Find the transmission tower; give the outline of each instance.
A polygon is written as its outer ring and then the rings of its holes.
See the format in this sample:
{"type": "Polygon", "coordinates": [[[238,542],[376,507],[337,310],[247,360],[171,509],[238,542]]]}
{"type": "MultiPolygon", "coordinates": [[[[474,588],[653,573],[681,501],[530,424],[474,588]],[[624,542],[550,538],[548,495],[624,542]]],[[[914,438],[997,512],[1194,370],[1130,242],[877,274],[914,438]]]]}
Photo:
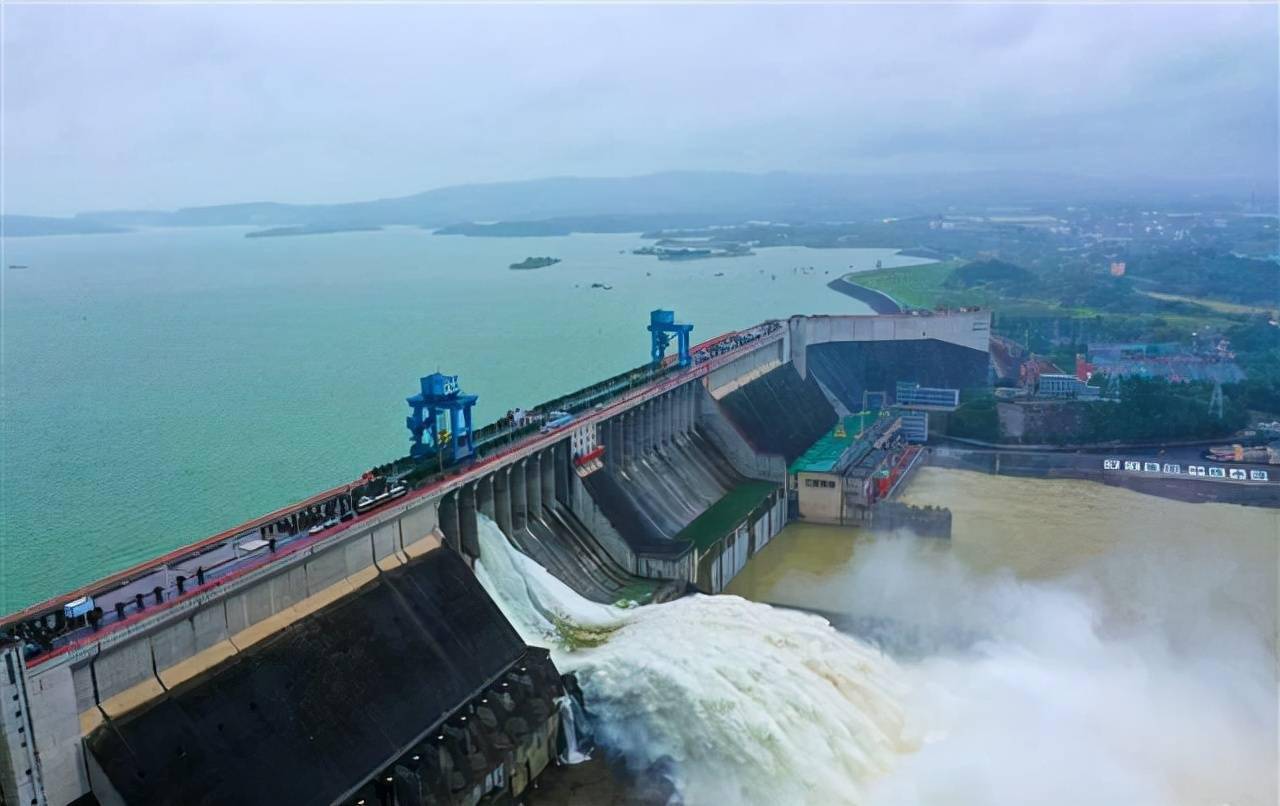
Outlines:
{"type": "Polygon", "coordinates": [[[1222,419],[1224,415],[1223,413],[1224,403],[1222,388],[1220,381],[1215,383],[1210,402],[1208,411],[1210,415],[1222,419]]]}

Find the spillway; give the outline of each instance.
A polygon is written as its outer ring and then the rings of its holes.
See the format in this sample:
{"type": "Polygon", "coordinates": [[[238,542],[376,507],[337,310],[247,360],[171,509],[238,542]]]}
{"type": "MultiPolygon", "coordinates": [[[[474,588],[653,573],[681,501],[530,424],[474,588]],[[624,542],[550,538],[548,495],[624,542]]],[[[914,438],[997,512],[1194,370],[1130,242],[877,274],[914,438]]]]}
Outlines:
{"type": "Polygon", "coordinates": [[[557,667],[577,675],[594,732],[602,745],[623,757],[633,770],[662,770],[687,804],[860,803],[867,785],[888,770],[904,744],[895,664],[876,650],[838,632],[818,616],[763,605],[732,596],[693,596],[633,610],[586,601],[510,544],[494,523],[482,519],[479,528],[481,556],[475,569],[481,583],[528,643],[549,648],[557,667]]]}
{"type": "Polygon", "coordinates": [[[761,452],[782,455],[787,462],[791,462],[812,444],[816,439],[830,430],[836,422],[836,413],[813,376],[802,379],[794,365],[786,364],[772,370],[722,398],[720,403],[725,412],[751,444],[761,452]]]}
{"type": "Polygon", "coordinates": [[[555,503],[531,515],[526,527],[516,532],[511,539],[526,553],[583,596],[594,601],[605,603],[628,601],[642,603],[674,597],[684,593],[684,584],[645,578],[627,571],[603,550],[595,537],[568,507],[555,503]]]}
{"type": "Polygon", "coordinates": [[[968,379],[985,355],[987,313],[886,317],[793,317],[715,338],[693,348],[684,361],[654,362],[476,430],[475,455],[453,465],[401,458],[354,480],[0,620],[0,699],[17,705],[0,713],[0,801],[44,806],[91,798],[103,804],[361,802],[446,803],[475,803],[486,797],[519,798],[556,752],[561,684],[553,659],[580,673],[602,740],[642,769],[668,769],[688,802],[855,802],[900,746],[893,664],[814,617],[689,591],[719,592],[777,535],[789,517],[787,463],[832,427],[843,403],[904,373],[894,362],[920,360],[917,383],[947,383],[956,365],[968,379]],[[862,350],[861,342],[919,342],[918,346],[862,350]]]}
{"type": "Polygon", "coordinates": [[[658,553],[679,553],[688,547],[674,542],[673,538],[700,514],[745,480],[704,436],[695,431],[677,437],[669,443],[622,464],[608,466],[606,471],[588,476],[584,482],[592,497],[621,535],[638,551],[658,553]]]}

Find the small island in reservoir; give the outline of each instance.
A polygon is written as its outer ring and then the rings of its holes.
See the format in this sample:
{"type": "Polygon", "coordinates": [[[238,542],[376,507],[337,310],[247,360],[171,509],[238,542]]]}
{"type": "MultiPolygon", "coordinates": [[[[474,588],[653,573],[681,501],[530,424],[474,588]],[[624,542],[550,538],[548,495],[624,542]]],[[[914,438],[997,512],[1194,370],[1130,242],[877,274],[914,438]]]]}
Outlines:
{"type": "Polygon", "coordinates": [[[518,263],[510,264],[509,268],[513,270],[529,270],[547,267],[561,262],[559,258],[547,257],[528,257],[524,260],[518,263]]]}

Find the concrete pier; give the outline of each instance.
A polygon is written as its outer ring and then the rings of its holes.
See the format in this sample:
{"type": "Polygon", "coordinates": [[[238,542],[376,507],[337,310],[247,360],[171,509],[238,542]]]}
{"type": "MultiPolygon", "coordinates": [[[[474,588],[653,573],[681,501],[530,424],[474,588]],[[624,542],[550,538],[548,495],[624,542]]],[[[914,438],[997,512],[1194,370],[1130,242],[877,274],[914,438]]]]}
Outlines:
{"type": "Polygon", "coordinates": [[[458,492],[446,494],[440,501],[439,508],[439,517],[440,527],[445,536],[446,544],[456,551],[461,551],[461,531],[458,512],[458,492]]]}
{"type": "Polygon", "coordinates": [[[542,497],[542,478],[540,458],[541,454],[534,454],[525,460],[526,501],[529,521],[541,519],[543,506],[542,497]]]}
{"type": "Polygon", "coordinates": [[[494,489],[495,511],[495,520],[500,530],[509,538],[513,535],[512,501],[511,492],[511,467],[504,467],[495,472],[492,476],[494,489]]]}
{"type": "Polygon", "coordinates": [[[556,500],[555,477],[557,453],[557,445],[541,453],[539,465],[541,472],[541,479],[540,477],[542,502],[544,507],[552,507],[556,500]]]}
{"type": "Polygon", "coordinates": [[[477,483],[477,508],[479,512],[492,520],[496,521],[495,512],[494,489],[493,475],[491,474],[480,479],[477,483]]]}
{"type": "Polygon", "coordinates": [[[526,529],[528,525],[528,505],[526,481],[525,459],[513,464],[510,469],[511,519],[511,526],[513,533],[518,533],[526,529]]]}
{"type": "Polygon", "coordinates": [[[638,455],[635,430],[637,415],[634,409],[626,412],[621,416],[623,431],[623,464],[628,465],[633,463],[638,455]]]}
{"type": "Polygon", "coordinates": [[[571,500],[571,491],[573,487],[573,482],[578,480],[576,475],[572,469],[568,449],[563,442],[551,448],[554,452],[553,472],[555,488],[555,497],[560,503],[568,504],[571,500]]]}
{"type": "Polygon", "coordinates": [[[476,483],[463,487],[458,494],[458,510],[460,543],[462,552],[473,559],[479,558],[480,552],[478,537],[477,504],[476,483]]]}

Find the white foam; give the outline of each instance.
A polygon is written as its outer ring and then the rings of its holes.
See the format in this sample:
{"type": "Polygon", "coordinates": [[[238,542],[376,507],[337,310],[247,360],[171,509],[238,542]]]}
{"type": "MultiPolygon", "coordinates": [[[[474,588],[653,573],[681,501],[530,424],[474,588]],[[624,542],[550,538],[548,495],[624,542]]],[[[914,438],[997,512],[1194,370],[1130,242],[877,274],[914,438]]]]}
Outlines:
{"type": "Polygon", "coordinates": [[[839,633],[816,616],[771,607],[731,596],[695,596],[630,610],[587,602],[509,544],[493,522],[481,517],[478,578],[527,640],[549,648],[559,669],[577,673],[600,745],[622,753],[638,769],[667,758],[685,802],[734,804],[859,803],[866,785],[888,769],[901,745],[902,717],[897,667],[876,650],[839,633]]]}

